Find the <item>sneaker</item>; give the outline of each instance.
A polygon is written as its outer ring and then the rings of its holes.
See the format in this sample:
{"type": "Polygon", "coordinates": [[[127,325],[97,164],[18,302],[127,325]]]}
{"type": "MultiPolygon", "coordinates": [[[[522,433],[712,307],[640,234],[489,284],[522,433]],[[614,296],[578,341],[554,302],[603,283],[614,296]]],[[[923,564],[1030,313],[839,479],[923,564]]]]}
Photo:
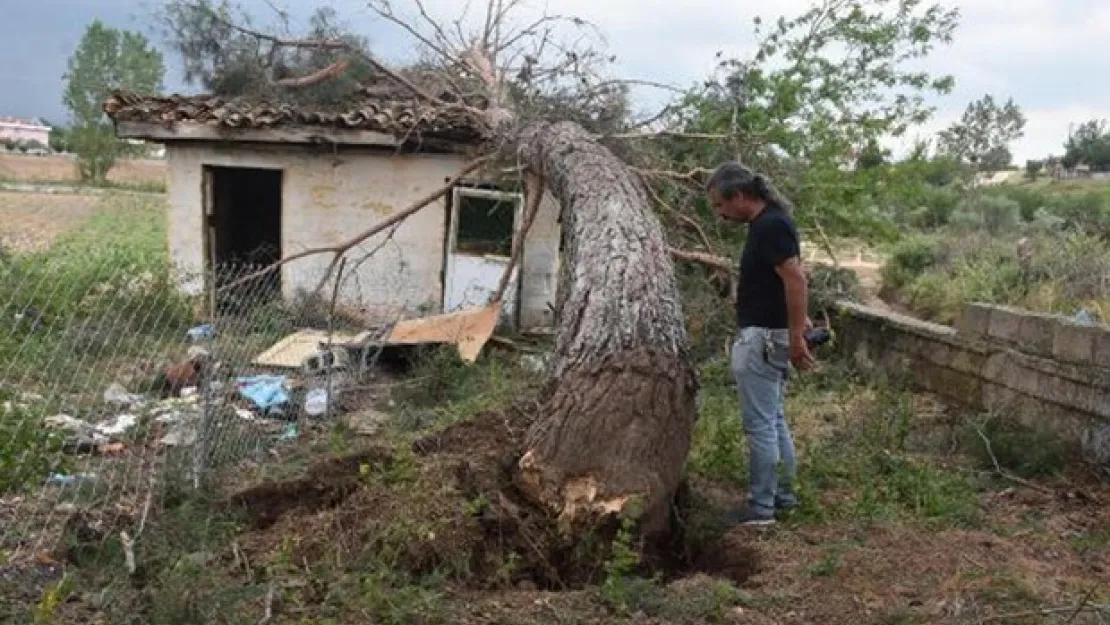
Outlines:
{"type": "Polygon", "coordinates": [[[792,511],[798,507],[798,502],[794,499],[789,499],[785,500],[779,500],[775,502],[775,509],[777,512],[788,513],[792,511]]]}
{"type": "Polygon", "coordinates": [[[776,520],[773,514],[762,513],[748,506],[746,506],[740,509],[732,511],[727,515],[727,519],[730,525],[753,526],[765,526],[775,524],[776,520]]]}

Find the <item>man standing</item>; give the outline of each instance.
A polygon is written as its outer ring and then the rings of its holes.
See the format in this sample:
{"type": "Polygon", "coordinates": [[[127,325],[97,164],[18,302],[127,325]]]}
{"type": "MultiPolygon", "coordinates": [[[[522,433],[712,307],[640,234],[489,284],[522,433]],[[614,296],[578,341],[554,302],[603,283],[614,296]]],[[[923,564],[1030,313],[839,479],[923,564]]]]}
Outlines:
{"type": "Polygon", "coordinates": [[[733,521],[746,525],[767,525],[775,522],[775,513],[797,506],[794,485],[797,469],[792,435],[784,417],[784,387],[790,364],[802,371],[808,369],[815,363],[804,335],[812,326],[807,314],[807,280],[801,264],[799,236],[789,213],[789,207],[766,178],[733,161],[718,167],[707,183],[707,196],[718,216],[724,219],[748,224],[747,238],[740,260],[736,307],[738,334],[731,351],[731,371],[738,387],[744,428],[748,441],[750,458],[749,493],[746,505],[733,513],[733,521]],[[784,467],[780,478],[778,471],[780,461],[784,467]]]}

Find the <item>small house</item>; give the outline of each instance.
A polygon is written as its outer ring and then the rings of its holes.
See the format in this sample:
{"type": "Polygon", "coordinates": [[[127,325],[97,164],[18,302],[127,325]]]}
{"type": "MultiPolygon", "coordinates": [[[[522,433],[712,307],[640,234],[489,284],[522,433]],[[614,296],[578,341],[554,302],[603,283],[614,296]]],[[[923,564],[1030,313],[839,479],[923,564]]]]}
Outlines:
{"type": "Polygon", "coordinates": [[[0,116],[0,145],[8,142],[19,145],[32,145],[37,144],[44,149],[49,148],[51,128],[36,118],[28,119],[0,116]]]}
{"type": "MultiPolygon", "coordinates": [[[[165,144],[169,201],[168,244],[172,262],[182,272],[181,289],[200,295],[213,267],[263,266],[306,250],[338,245],[418,202],[450,181],[470,159],[481,135],[465,115],[424,105],[410,96],[366,88],[359,91],[358,101],[338,112],[203,96],[151,97],[116,91],[104,105],[119,137],[165,144]]],[[[463,178],[442,199],[351,249],[337,293],[338,306],[373,323],[453,311],[485,304],[495,290],[512,255],[514,235],[523,225],[525,202],[521,189],[480,178],[463,178]]],[[[559,204],[546,193],[525,238],[502,306],[502,321],[524,330],[553,326],[560,247],[559,204]]],[[[333,257],[328,253],[307,256],[283,265],[272,288],[287,300],[317,288],[333,257]]]]}

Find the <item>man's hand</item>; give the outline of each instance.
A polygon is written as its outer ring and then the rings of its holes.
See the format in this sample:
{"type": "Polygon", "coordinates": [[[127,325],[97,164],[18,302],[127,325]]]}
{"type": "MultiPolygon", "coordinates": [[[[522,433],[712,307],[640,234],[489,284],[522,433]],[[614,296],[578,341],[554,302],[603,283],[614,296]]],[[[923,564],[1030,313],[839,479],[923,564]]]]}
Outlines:
{"type": "Polygon", "coordinates": [[[811,318],[807,315],[805,319],[805,329],[807,332],[813,330],[815,326],[811,318]]]}
{"type": "Polygon", "coordinates": [[[790,340],[790,359],[795,368],[801,371],[805,371],[810,369],[816,364],[816,359],[810,351],[805,340],[804,334],[798,335],[792,334],[790,340]]]}

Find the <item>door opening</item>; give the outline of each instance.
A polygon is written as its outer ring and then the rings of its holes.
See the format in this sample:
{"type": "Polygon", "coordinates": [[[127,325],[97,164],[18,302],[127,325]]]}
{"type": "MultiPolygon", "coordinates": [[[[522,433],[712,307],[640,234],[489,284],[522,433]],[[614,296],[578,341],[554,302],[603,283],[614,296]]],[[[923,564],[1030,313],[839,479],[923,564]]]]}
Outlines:
{"type": "MultiPolygon", "coordinates": [[[[460,186],[452,190],[451,219],[448,237],[444,293],[444,312],[486,305],[494,293],[511,258],[515,234],[520,225],[523,202],[522,194],[460,186]]],[[[519,264],[514,268],[503,300],[502,321],[516,326],[516,303],[519,284],[519,264]]]]}
{"type": "MultiPolygon", "coordinates": [[[[216,287],[232,282],[281,259],[282,205],[282,171],[269,169],[205,166],[204,171],[206,222],[206,264],[214,274],[216,287]]],[[[281,271],[268,274],[249,284],[245,284],[230,296],[243,300],[244,295],[255,301],[268,299],[280,294],[281,271]]]]}

